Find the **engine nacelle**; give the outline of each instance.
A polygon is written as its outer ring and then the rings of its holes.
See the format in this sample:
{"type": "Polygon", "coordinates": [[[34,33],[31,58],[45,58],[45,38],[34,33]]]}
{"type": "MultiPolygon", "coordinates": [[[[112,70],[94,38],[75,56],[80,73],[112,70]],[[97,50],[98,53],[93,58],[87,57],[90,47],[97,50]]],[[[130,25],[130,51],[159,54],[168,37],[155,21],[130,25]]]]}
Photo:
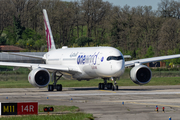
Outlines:
{"type": "Polygon", "coordinates": [[[137,84],[142,85],[147,84],[151,79],[151,71],[147,66],[143,65],[140,65],[133,67],[130,72],[130,76],[132,81],[137,84]]]}
{"type": "Polygon", "coordinates": [[[33,86],[42,88],[43,87],[47,86],[49,84],[50,80],[50,76],[49,72],[45,69],[41,68],[37,68],[35,69],[34,69],[30,72],[28,76],[28,80],[33,86]]]}

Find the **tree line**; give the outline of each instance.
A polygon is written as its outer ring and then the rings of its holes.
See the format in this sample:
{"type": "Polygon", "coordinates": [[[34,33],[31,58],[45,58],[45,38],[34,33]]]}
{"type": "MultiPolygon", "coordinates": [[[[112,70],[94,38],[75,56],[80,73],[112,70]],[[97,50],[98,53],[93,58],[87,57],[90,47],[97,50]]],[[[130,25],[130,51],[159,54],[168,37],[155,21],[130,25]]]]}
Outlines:
{"type": "MultiPolygon", "coordinates": [[[[157,56],[161,55],[176,54],[180,52],[179,46],[180,44],[180,2],[172,0],[162,0],[158,5],[158,10],[153,10],[151,6],[143,6],[131,7],[127,5],[122,7],[111,4],[111,3],[100,0],[84,0],[68,2],[57,0],[0,0],[0,44],[5,44],[16,45],[27,49],[44,50],[46,44],[42,9],[46,9],[47,11],[54,39],[57,47],[67,46],[71,47],[96,46],[110,46],[115,47],[120,50],[124,54],[130,54],[134,59],[139,58],[157,56]]],[[[177,60],[173,62],[179,61],[177,60]]]]}

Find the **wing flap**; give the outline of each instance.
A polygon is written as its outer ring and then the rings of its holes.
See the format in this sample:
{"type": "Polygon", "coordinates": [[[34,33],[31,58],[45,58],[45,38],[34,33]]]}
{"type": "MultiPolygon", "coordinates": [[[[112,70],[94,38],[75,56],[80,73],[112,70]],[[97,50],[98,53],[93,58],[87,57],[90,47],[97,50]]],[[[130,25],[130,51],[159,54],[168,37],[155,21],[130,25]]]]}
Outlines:
{"type": "Polygon", "coordinates": [[[174,55],[164,56],[156,57],[141,59],[129,61],[126,61],[125,63],[125,67],[132,66],[136,64],[134,63],[139,63],[143,64],[146,63],[159,61],[171,59],[178,58],[180,58],[180,54],[176,54],[178,55],[174,55]]]}

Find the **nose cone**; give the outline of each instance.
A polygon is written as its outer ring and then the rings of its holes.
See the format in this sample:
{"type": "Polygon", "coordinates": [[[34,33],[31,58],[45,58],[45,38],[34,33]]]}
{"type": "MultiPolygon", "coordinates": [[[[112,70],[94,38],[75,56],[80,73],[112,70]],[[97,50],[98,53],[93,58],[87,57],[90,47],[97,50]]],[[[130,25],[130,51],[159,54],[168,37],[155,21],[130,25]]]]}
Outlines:
{"type": "Polygon", "coordinates": [[[112,70],[114,74],[114,75],[112,76],[117,77],[121,76],[124,72],[125,69],[124,64],[124,60],[122,60],[120,61],[114,62],[112,65],[112,70]]]}

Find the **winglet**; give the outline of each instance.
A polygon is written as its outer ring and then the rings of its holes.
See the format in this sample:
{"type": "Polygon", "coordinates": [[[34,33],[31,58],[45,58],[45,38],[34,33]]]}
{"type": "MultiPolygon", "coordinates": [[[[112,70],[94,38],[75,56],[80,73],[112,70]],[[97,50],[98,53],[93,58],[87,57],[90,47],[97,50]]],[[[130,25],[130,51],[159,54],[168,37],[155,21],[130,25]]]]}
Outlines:
{"type": "Polygon", "coordinates": [[[47,13],[45,9],[43,9],[44,20],[45,30],[46,35],[47,45],[48,51],[55,50],[56,49],[55,46],[54,40],[52,34],[50,25],[47,13]]]}

